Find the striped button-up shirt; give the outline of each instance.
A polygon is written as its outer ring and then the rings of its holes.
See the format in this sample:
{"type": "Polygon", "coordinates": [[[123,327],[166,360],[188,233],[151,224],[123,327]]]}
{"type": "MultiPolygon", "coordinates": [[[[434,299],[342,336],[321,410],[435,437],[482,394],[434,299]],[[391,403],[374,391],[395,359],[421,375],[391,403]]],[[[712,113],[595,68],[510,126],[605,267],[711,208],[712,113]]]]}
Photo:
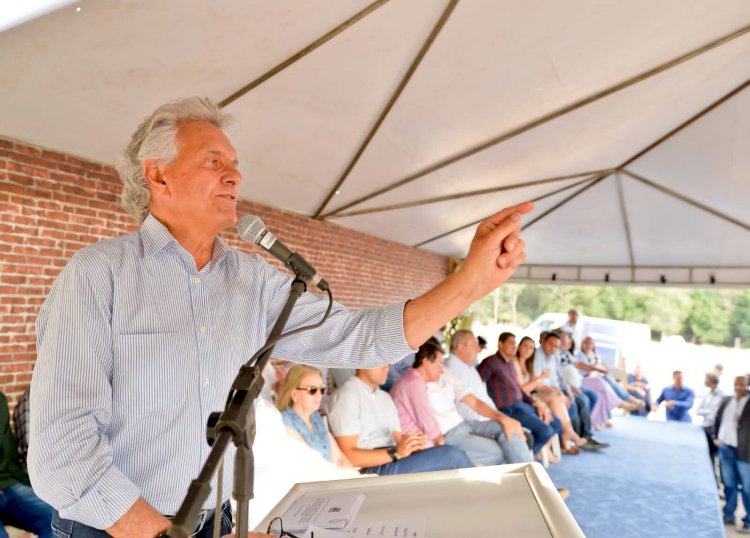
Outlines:
{"type": "MultiPolygon", "coordinates": [[[[37,322],[38,359],[32,381],[30,471],[35,492],[66,517],[100,529],[113,525],[141,496],[163,514],[174,514],[210,451],[203,434],[209,413],[222,409],[230,386],[239,368],[262,346],[289,295],[290,279],[267,264],[260,256],[233,250],[216,237],[211,261],[198,271],[193,258],[151,214],[138,232],[101,242],[79,251],[61,272],[41,310],[37,322]]],[[[325,326],[278,342],[275,356],[328,367],[369,367],[410,354],[403,330],[403,303],[372,311],[348,311],[337,304],[325,326]]],[[[318,322],[327,306],[327,298],[304,293],[291,315],[286,330],[318,322]]],[[[230,448],[225,459],[223,491],[229,492],[233,474],[234,448],[230,448]]]]}
{"type": "Polygon", "coordinates": [[[487,385],[488,392],[498,409],[502,410],[503,408],[522,401],[530,404],[534,401],[525,393],[524,393],[519,383],[516,370],[512,361],[507,361],[498,353],[484,359],[478,367],[479,374],[487,385]]]}

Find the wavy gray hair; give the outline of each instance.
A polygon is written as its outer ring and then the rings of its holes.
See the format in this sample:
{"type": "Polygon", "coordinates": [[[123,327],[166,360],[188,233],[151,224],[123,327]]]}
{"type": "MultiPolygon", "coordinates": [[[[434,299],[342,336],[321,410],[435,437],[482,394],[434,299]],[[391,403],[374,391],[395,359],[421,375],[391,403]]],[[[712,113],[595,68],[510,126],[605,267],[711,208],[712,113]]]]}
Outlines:
{"type": "Polygon", "coordinates": [[[191,97],[170,102],[159,107],[141,123],[132,136],[129,144],[116,161],[115,166],[123,184],[123,191],[121,197],[121,204],[124,210],[140,222],[144,221],[150,210],[151,194],[144,173],[144,160],[149,159],[156,159],[166,164],[174,162],[178,155],[176,136],[179,123],[187,121],[202,121],[209,122],[224,130],[231,120],[230,114],[224,112],[210,99],[202,97],[191,97]]]}

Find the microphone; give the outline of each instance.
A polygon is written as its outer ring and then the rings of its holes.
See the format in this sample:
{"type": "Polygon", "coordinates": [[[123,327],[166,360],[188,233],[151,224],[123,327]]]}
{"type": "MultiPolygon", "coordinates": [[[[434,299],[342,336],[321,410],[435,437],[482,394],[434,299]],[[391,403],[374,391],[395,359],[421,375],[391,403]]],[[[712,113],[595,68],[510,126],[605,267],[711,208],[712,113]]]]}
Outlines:
{"type": "Polygon", "coordinates": [[[294,272],[296,276],[317,286],[321,291],[329,291],[329,284],[317,272],[313,266],[299,254],[292,251],[272,234],[265,226],[263,222],[259,217],[252,215],[247,215],[240,220],[237,225],[237,232],[242,239],[261,247],[271,254],[294,272]]]}

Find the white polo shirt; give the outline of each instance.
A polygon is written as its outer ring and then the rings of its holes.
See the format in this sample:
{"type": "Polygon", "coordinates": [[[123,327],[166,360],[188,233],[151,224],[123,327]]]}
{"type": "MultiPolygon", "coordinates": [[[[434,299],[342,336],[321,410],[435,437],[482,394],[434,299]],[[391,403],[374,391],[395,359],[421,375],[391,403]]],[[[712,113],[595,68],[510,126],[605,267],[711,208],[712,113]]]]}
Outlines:
{"type": "Polygon", "coordinates": [[[385,392],[379,388],[373,390],[356,376],[351,378],[333,393],[329,406],[330,410],[328,416],[329,426],[334,436],[343,436],[358,435],[357,448],[364,449],[372,449],[396,445],[392,432],[400,432],[401,428],[397,409],[391,397],[385,392]]]}
{"type": "Polygon", "coordinates": [[[464,420],[459,413],[457,407],[457,402],[470,393],[469,389],[457,378],[452,374],[450,370],[446,369],[437,382],[431,382],[427,383],[427,391],[430,408],[434,416],[437,421],[442,434],[446,433],[463,422],[464,420]]]}
{"type": "MultiPolygon", "coordinates": [[[[492,408],[494,410],[498,410],[488,393],[486,383],[482,380],[476,367],[468,365],[455,355],[450,354],[446,361],[446,365],[452,374],[461,382],[466,386],[469,392],[492,408]]],[[[457,404],[458,411],[464,420],[471,420],[484,421],[489,419],[481,415],[465,403],[459,401],[457,404]]]]}

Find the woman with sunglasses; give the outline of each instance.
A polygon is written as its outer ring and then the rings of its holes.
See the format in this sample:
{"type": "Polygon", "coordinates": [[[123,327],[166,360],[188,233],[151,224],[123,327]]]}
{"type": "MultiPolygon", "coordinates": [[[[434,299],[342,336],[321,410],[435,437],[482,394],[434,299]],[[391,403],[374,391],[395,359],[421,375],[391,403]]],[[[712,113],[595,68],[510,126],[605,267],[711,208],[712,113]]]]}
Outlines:
{"type": "Polygon", "coordinates": [[[276,406],[280,410],[289,435],[294,438],[306,444],[319,453],[327,460],[340,467],[352,468],[352,465],[340,450],[335,440],[326,425],[319,411],[325,388],[320,370],[310,366],[299,364],[290,369],[276,399],[276,406]]]}

